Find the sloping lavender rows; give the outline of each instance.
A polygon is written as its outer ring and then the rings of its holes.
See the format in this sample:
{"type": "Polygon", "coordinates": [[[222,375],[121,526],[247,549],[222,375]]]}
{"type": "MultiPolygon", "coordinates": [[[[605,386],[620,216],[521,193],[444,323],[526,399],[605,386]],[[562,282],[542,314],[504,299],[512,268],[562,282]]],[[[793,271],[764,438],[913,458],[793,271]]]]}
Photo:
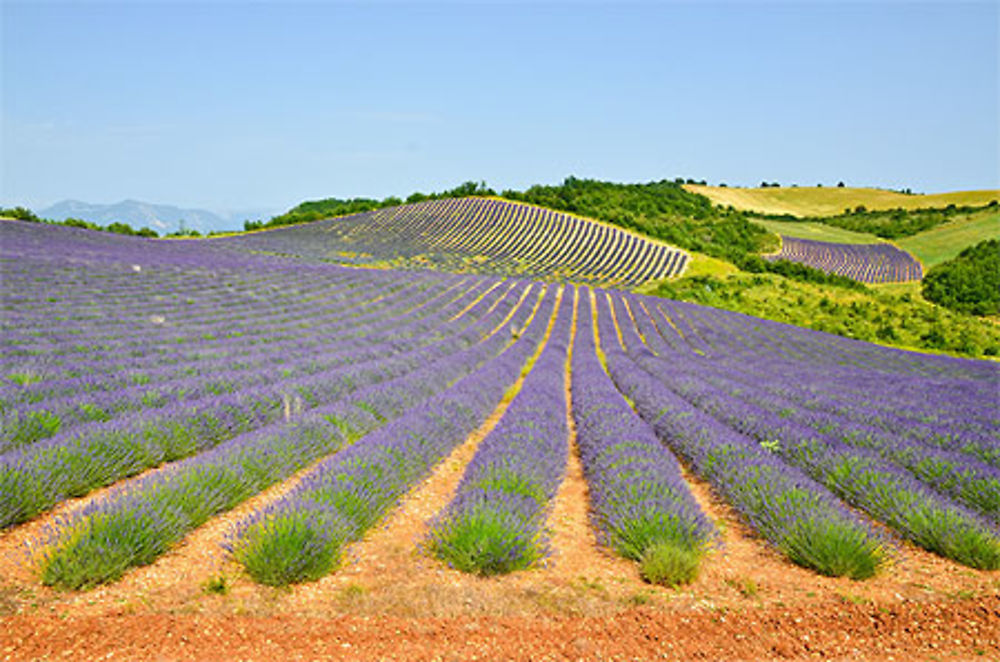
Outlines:
{"type": "Polygon", "coordinates": [[[384,261],[398,268],[414,269],[429,266],[445,270],[550,279],[570,279],[602,284],[617,283],[632,285],[682,272],[688,254],[615,228],[547,209],[495,199],[467,198],[429,201],[234,237],[212,239],[212,243],[235,250],[255,250],[313,260],[322,259],[353,265],[384,261]]]}
{"type": "Polygon", "coordinates": [[[103,421],[129,411],[150,411],[178,403],[233,392],[238,388],[243,391],[290,379],[314,375],[353,362],[371,360],[384,355],[387,349],[403,350],[440,340],[439,336],[427,332],[461,310],[476,293],[472,291],[446,304],[403,312],[402,318],[393,316],[367,333],[363,341],[354,333],[341,334],[337,342],[311,352],[285,352],[281,346],[274,347],[265,366],[255,371],[238,365],[220,365],[209,362],[199,369],[199,376],[157,381],[154,387],[147,384],[119,390],[107,387],[37,403],[28,408],[18,407],[0,418],[0,452],[24,445],[58,432],[65,432],[80,424],[96,420],[103,421]],[[46,434],[36,423],[40,415],[54,417],[59,429],[46,434]],[[404,339],[417,338],[417,343],[403,343],[404,339]]]}
{"type": "MultiPolygon", "coordinates": [[[[185,403],[175,403],[152,415],[148,408],[131,416],[70,430],[47,443],[39,452],[51,452],[52,448],[75,445],[89,437],[115,435],[131,430],[145,434],[155,434],[158,427],[171,424],[178,417],[193,416],[198,420],[213,416],[212,412],[238,407],[241,402],[249,409],[262,408],[270,411],[272,417],[280,413],[281,408],[297,401],[312,405],[322,402],[357,380],[378,379],[382,372],[407,369],[428,358],[427,351],[438,353],[447,351],[449,334],[460,332],[467,323],[474,321],[475,317],[467,316],[456,324],[447,325],[435,333],[428,333],[429,327],[441,320],[439,316],[432,316],[422,320],[418,318],[394,331],[399,336],[387,335],[381,344],[372,346],[352,357],[348,354],[336,363],[342,365],[353,358],[353,367],[345,371],[317,370],[304,371],[304,376],[298,379],[271,382],[255,389],[243,384],[243,389],[234,403],[232,398],[217,400],[215,395],[185,403]],[[372,362],[375,370],[362,375],[357,372],[357,368],[372,362]],[[387,362],[394,352],[398,355],[393,362],[387,362]],[[409,355],[405,351],[412,352],[425,348],[423,352],[409,355]]],[[[489,303],[487,298],[477,307],[481,314],[489,303]]],[[[16,458],[22,460],[32,452],[26,449],[16,458]]],[[[464,342],[472,342],[471,336],[464,342]]]]}
{"type": "MultiPolygon", "coordinates": [[[[659,355],[669,357],[671,375],[683,372],[701,378],[711,377],[732,384],[731,390],[751,397],[784,399],[772,410],[784,416],[798,416],[811,425],[826,430],[841,429],[844,440],[856,439],[887,447],[887,451],[894,445],[910,448],[933,448],[936,457],[960,459],[955,452],[971,455],[969,465],[985,462],[997,468],[1000,457],[1000,421],[995,421],[1000,403],[994,380],[982,379],[982,373],[974,372],[976,379],[878,373],[856,368],[849,371],[826,365],[822,356],[806,362],[780,360],[761,352],[751,353],[728,352],[708,360],[676,354],[645,314],[636,315],[636,322],[646,344],[659,355]],[[878,439],[896,440],[887,446],[878,439]]],[[[935,460],[919,471],[928,477],[941,471],[935,460]]],[[[924,460],[916,460],[907,450],[907,463],[914,467],[924,460]]],[[[633,310],[641,310],[633,296],[633,310]]],[[[734,345],[738,336],[730,333],[734,345]]]]}
{"type": "Polygon", "coordinates": [[[258,583],[281,585],[319,578],[338,566],[344,546],[357,538],[382,518],[407,490],[430,471],[431,467],[472,432],[499,403],[507,387],[513,383],[542,338],[551,314],[554,295],[550,293],[523,335],[512,346],[478,370],[400,418],[361,439],[349,449],[323,462],[285,497],[241,523],[234,532],[230,548],[234,557],[258,583]]]}
{"type": "MultiPolygon", "coordinates": [[[[982,361],[930,356],[886,348],[721,311],[704,309],[699,313],[706,316],[705,324],[720,328],[727,321],[735,321],[774,333],[774,342],[786,346],[803,340],[803,354],[795,360],[764,350],[760,341],[752,342],[749,351],[738,342],[739,334],[727,332],[719,335],[725,342],[711,357],[713,363],[723,368],[749,374],[753,380],[769,379],[770,375],[784,375],[771,381],[786,383],[793,380],[802,388],[821,393],[831,391],[842,394],[845,406],[881,410],[895,418],[905,416],[914,422],[939,424],[954,428],[967,429],[996,438],[1000,427],[1000,400],[996,388],[1000,375],[1000,366],[982,361]],[[852,363],[844,356],[852,356],[856,348],[864,351],[871,360],[860,364],[852,363]]],[[[658,324],[660,334],[672,349],[678,349],[668,325],[658,324]]],[[[664,302],[643,298],[651,309],[655,305],[685,308],[678,302],[664,302]]]]}
{"type": "MultiPolygon", "coordinates": [[[[350,399],[310,411],[301,420],[277,423],[234,438],[209,451],[114,491],[50,531],[42,567],[43,582],[80,590],[116,579],[131,567],[151,563],[194,528],[312,462],[339,449],[447,388],[449,384],[474,370],[510,342],[504,335],[496,334],[463,351],[453,352],[406,376],[353,393],[350,399]]],[[[523,324],[527,315],[522,313],[512,319],[523,324]]]]}
{"type": "MultiPolygon", "coordinates": [[[[649,307],[655,307],[681,327],[689,323],[700,333],[722,344],[718,352],[709,348],[704,353],[715,358],[725,358],[735,351],[748,351],[735,349],[732,334],[727,331],[726,323],[742,326],[744,331],[740,336],[749,336],[750,351],[765,351],[768,355],[788,359],[790,354],[797,361],[805,361],[803,367],[808,369],[814,361],[819,369],[832,369],[833,373],[846,374],[859,367],[881,371],[887,376],[904,378],[908,375],[951,377],[983,384],[996,384],[998,366],[989,362],[951,357],[930,355],[880,346],[857,340],[685,302],[658,299],[653,297],[642,297],[649,307]]],[[[666,336],[674,331],[669,325],[661,325],[660,330],[666,336]]]]}
{"type": "MultiPolygon", "coordinates": [[[[169,289],[161,294],[155,291],[147,291],[145,296],[136,298],[140,301],[158,300],[156,313],[169,309],[168,320],[158,327],[149,323],[145,316],[136,322],[131,314],[125,316],[129,320],[127,337],[130,343],[117,342],[114,349],[127,354],[127,346],[143,347],[145,354],[158,348],[154,343],[151,347],[148,337],[150,333],[168,340],[182,340],[189,334],[195,337],[202,326],[191,327],[184,321],[191,308],[198,308],[199,301],[211,301],[209,294],[219,292],[221,285],[236,275],[236,279],[243,278],[244,270],[228,272],[214,271],[203,276],[181,273],[185,280],[200,279],[210,291],[198,293],[198,297],[186,301],[197,305],[185,305],[185,300],[171,297],[169,289]],[[144,330],[145,334],[137,333],[144,330]]],[[[378,292],[380,285],[397,289],[404,284],[381,275],[352,275],[350,279],[342,277],[342,271],[327,268],[324,275],[309,265],[300,265],[302,270],[289,270],[277,273],[282,279],[268,285],[267,289],[253,299],[254,307],[252,311],[261,324],[268,319],[269,313],[286,309],[290,303],[298,309],[302,323],[314,323],[308,316],[317,312],[316,301],[300,301],[294,296],[303,293],[296,285],[304,280],[315,281],[317,287],[312,287],[311,292],[305,292],[309,298],[315,299],[315,292],[325,295],[319,288],[322,284],[320,277],[325,275],[328,283],[334,285],[339,281],[362,283],[374,294],[378,292]]],[[[121,307],[118,303],[106,301],[104,296],[91,293],[90,282],[79,284],[80,290],[97,297],[91,307],[94,312],[86,328],[91,329],[113,327],[117,318],[117,312],[121,307]]],[[[45,364],[51,368],[55,361],[54,350],[72,349],[77,346],[72,337],[68,337],[59,345],[48,344],[38,348],[45,351],[45,364]]],[[[134,250],[137,242],[149,255],[150,260],[162,258],[162,253],[168,252],[169,242],[161,242],[154,245],[134,241],[127,245],[134,250]]],[[[16,265],[29,261],[35,274],[45,271],[45,267],[51,264],[51,259],[43,259],[36,255],[23,257],[16,265]]],[[[15,309],[22,307],[25,301],[37,298],[29,288],[32,297],[16,296],[16,292],[5,290],[3,294],[6,303],[16,302],[15,309]]],[[[210,263],[215,256],[205,251],[202,245],[188,244],[189,252],[200,255],[204,262],[210,263]]],[[[55,311],[57,320],[65,318],[64,309],[57,303],[53,312],[51,304],[43,310],[44,319],[52,319],[55,311]]],[[[90,263],[80,272],[87,273],[113,268],[113,263],[90,263]]],[[[219,303],[207,309],[211,311],[210,318],[218,318],[227,307],[221,305],[225,298],[215,297],[219,303]]],[[[429,275],[417,275],[404,282],[425,281],[439,283],[449,278],[436,276],[432,280],[429,275]]],[[[62,320],[54,328],[50,321],[46,326],[58,333],[60,329],[69,329],[69,320],[62,320]]],[[[57,250],[60,244],[73,243],[61,235],[53,238],[52,250],[57,250]]],[[[257,329],[247,322],[241,325],[248,340],[257,329]]],[[[88,342],[80,345],[79,349],[85,352],[102,351],[100,347],[94,348],[88,342]]],[[[251,268],[261,266],[246,258],[242,267],[251,268]]],[[[216,342],[209,345],[227,351],[226,343],[216,342]]],[[[9,232],[5,231],[3,237],[6,248],[9,232]]],[[[148,256],[144,253],[138,256],[145,263],[148,256]]],[[[169,345],[165,348],[177,353],[177,349],[169,345]]],[[[10,265],[4,265],[5,271],[9,273],[11,269],[10,265]]],[[[296,329],[300,336],[305,326],[296,329]]],[[[148,274],[144,269],[141,276],[148,274]]],[[[132,274],[133,279],[140,274],[132,274]]],[[[4,355],[14,356],[12,352],[4,355]]],[[[4,225],[18,226],[12,223],[4,225]]],[[[74,327],[73,331],[82,330],[74,327]]],[[[217,351],[213,348],[207,351],[217,351]]]]}
{"type": "MultiPolygon", "coordinates": [[[[748,354],[735,361],[723,358],[708,361],[682,355],[677,358],[633,297],[631,308],[642,313],[635,315],[635,322],[645,344],[655,353],[670,360],[669,368],[671,380],[680,375],[707,380],[741,398],[753,401],[786,418],[794,418],[827,433],[835,432],[842,442],[870,445],[892,459],[958,494],[964,490],[961,478],[957,483],[941,473],[954,470],[966,474],[965,479],[975,482],[984,479],[991,484],[972,488],[973,498],[988,510],[1000,510],[1000,504],[983,492],[1000,490],[995,478],[1000,454],[1000,442],[967,420],[965,425],[950,426],[920,422],[908,415],[899,398],[892,399],[899,409],[893,410],[842,390],[845,383],[868,382],[878,377],[858,370],[854,378],[822,379],[817,375],[807,383],[802,382],[809,369],[790,363],[780,363],[758,355],[748,354]],[[980,459],[962,458],[961,454],[973,455],[980,459]],[[993,466],[977,468],[983,461],[993,466]],[[964,471],[958,464],[967,465],[964,471]]],[[[942,416],[962,412],[970,419],[987,416],[994,398],[984,397],[965,381],[910,377],[909,390],[922,394],[925,400],[941,382],[950,387],[947,402],[955,404],[942,412],[942,416]]],[[[909,394],[908,403],[913,407],[913,396],[909,394]]]]}
{"type": "Polygon", "coordinates": [[[888,243],[868,244],[842,244],[782,236],[782,247],[779,253],[764,257],[769,260],[786,260],[799,263],[867,283],[901,282],[922,279],[922,269],[920,263],[910,254],[888,243]]]}
{"type": "MultiPolygon", "coordinates": [[[[926,486],[905,470],[864,448],[852,447],[830,435],[742,400],[725,391],[716,389],[684,367],[684,357],[657,358],[643,345],[633,325],[619,316],[619,326],[626,346],[636,364],[688,401],[738,431],[752,437],[844,498],[890,526],[922,547],[973,567],[991,569],[1000,568],[1000,538],[980,517],[926,486]],[[679,362],[681,373],[689,376],[679,376],[672,370],[679,362]]],[[[991,476],[980,473],[978,485],[966,484],[970,491],[988,489],[991,476]]]]}
{"type": "MultiPolygon", "coordinates": [[[[51,345],[42,364],[44,378],[57,370],[86,376],[91,384],[97,374],[120,380],[122,370],[147,368],[153,360],[173,366],[177,371],[199,365],[206,357],[236,357],[251,351],[255,344],[295,343],[315,346],[323,341],[325,335],[347,326],[350,318],[384,319],[393,309],[407,306],[414,296],[426,290],[419,300],[434,296],[440,287],[431,287],[432,283],[418,283],[407,288],[402,282],[388,285],[394,293],[392,297],[379,296],[376,291],[357,291],[352,298],[344,292],[302,305],[302,310],[294,315],[283,314],[282,298],[258,301],[248,321],[245,315],[238,320],[220,320],[226,331],[199,323],[194,326],[178,318],[173,307],[169,315],[151,321],[147,316],[136,317],[123,333],[125,340],[115,338],[113,342],[81,343],[80,329],[106,328],[109,320],[86,321],[80,326],[53,316],[51,309],[44,323],[46,342],[51,345]],[[54,353],[61,349],[73,350],[73,363],[67,366],[54,353]],[[305,325],[316,330],[317,337],[306,340],[302,337],[305,325]],[[69,335],[60,341],[59,332],[69,335]]],[[[219,304],[209,304],[199,297],[198,302],[204,306],[203,317],[210,320],[220,318],[219,311],[227,308],[219,304]]],[[[9,360],[15,360],[24,350],[24,344],[11,340],[6,344],[10,351],[9,360]]],[[[46,383],[19,390],[28,393],[48,388],[46,383]]],[[[19,393],[9,387],[0,393],[7,400],[19,393]]],[[[30,286],[22,292],[31,293],[30,286]]],[[[159,313],[166,309],[161,303],[159,313]]]]}
{"type": "MultiPolygon", "coordinates": [[[[310,398],[316,404],[333,401],[365,385],[393,378],[454,352],[456,348],[475,344],[503,318],[509,308],[499,307],[478,321],[474,313],[463,318],[475,323],[468,327],[457,319],[456,328],[460,333],[428,347],[353,365],[298,381],[198,403],[168,407],[159,417],[137,414],[103,424],[89,426],[85,434],[59,435],[22,450],[6,454],[0,461],[0,528],[24,521],[67,497],[81,495],[98,486],[105,485],[166,461],[176,460],[211,447],[229,438],[291,414],[290,393],[310,398]]],[[[484,311],[491,308],[487,299],[478,304],[484,311]]],[[[509,297],[511,307],[516,304],[514,297],[509,297]]]]}
{"type": "MultiPolygon", "coordinates": [[[[24,342],[34,337],[38,349],[48,349],[57,354],[78,354],[77,346],[67,343],[71,341],[100,350],[107,347],[106,340],[114,340],[125,348],[139,346],[141,339],[134,336],[137,331],[144,330],[164,339],[179,340],[190,334],[219,332],[220,324],[239,322],[252,315],[255,324],[270,326],[269,320],[285,318],[291,321],[307,319],[310,312],[316,313],[316,303],[335,303],[349,294],[354,301],[370,298],[377,299],[377,292],[369,282],[361,290],[354,286],[338,290],[338,283],[344,283],[345,279],[335,279],[326,284],[316,283],[307,297],[313,299],[311,308],[305,301],[289,299],[280,292],[270,292],[241,305],[233,293],[218,283],[227,277],[204,278],[201,287],[181,299],[169,283],[160,291],[153,282],[133,300],[119,302],[102,292],[95,292],[90,282],[73,285],[88,293],[89,300],[75,304],[56,297],[45,297],[37,284],[28,280],[21,288],[5,292],[4,301],[7,308],[14,302],[16,327],[11,330],[24,342]],[[24,295],[47,302],[47,307],[39,309],[32,319],[24,319],[24,295]],[[157,313],[164,313],[158,325],[151,324],[150,319],[157,313]],[[50,321],[54,316],[64,324],[53,330],[50,321]],[[42,344],[54,333],[57,345],[42,344]],[[226,293],[233,299],[227,305],[226,293]]],[[[50,267],[50,261],[30,259],[19,265],[23,269],[44,269],[50,267]]],[[[239,331],[252,335],[257,327],[247,325],[239,331]]],[[[100,272],[106,265],[92,264],[87,269],[100,272]]],[[[28,344],[20,352],[24,353],[32,347],[28,344]]],[[[398,290],[403,288],[401,283],[392,288],[398,290]]]]}
{"type": "Polygon", "coordinates": [[[597,357],[589,291],[581,291],[572,364],[572,408],[581,460],[589,488],[593,521],[601,542],[625,557],[637,561],[650,561],[661,546],[675,547],[697,557],[719,533],[702,512],[681,475],[681,468],[674,456],[666,450],[649,425],[636,415],[605,372],[597,357]]]}
{"type": "MultiPolygon", "coordinates": [[[[338,345],[346,347],[362,347],[366,345],[363,327],[353,327],[352,321],[367,321],[375,325],[372,334],[377,339],[400,322],[390,308],[361,318],[347,309],[324,311],[330,322],[321,314],[313,321],[319,328],[304,339],[301,328],[292,338],[266,337],[267,326],[262,334],[268,341],[260,342],[242,337],[239,343],[231,342],[229,352],[209,355],[203,351],[194,356],[176,356],[169,360],[135,357],[130,365],[102,362],[90,362],[81,368],[86,372],[78,377],[66,379],[44,379],[17,386],[12,385],[0,390],[0,398],[12,407],[28,404],[40,407],[47,405],[47,399],[72,396],[97,391],[107,392],[137,386],[147,387],[155,396],[157,390],[167,387],[173,379],[179,380],[208,374],[207,380],[215,379],[221,367],[224,374],[238,370],[251,370],[257,367],[277,369],[276,362],[286,364],[299,359],[313,357],[338,345]]],[[[429,314],[436,299],[430,299],[424,306],[429,314]]],[[[436,295],[440,296],[450,292],[450,287],[436,295]]],[[[412,312],[422,317],[420,308],[412,312]]]]}
{"type": "MultiPolygon", "coordinates": [[[[1000,470],[997,466],[998,453],[996,446],[970,440],[955,444],[959,450],[948,450],[911,434],[905,423],[899,421],[894,428],[891,420],[880,420],[878,427],[855,421],[841,414],[811,410],[765,389],[727,380],[700,366],[700,373],[692,373],[679,366],[677,361],[669,361],[671,373],[669,379],[679,392],[698,392],[698,384],[704,384],[723,393],[726,397],[766,412],[773,418],[775,414],[780,421],[771,421],[776,425],[790,423],[812,427],[812,433],[854,447],[872,449],[884,458],[910,471],[922,481],[943,494],[958,500],[996,522],[1000,516],[1000,470]]],[[[768,436],[764,427],[754,436],[768,436]]],[[[744,421],[748,431],[751,422],[744,421]]],[[[800,428],[799,434],[808,434],[800,428]]]]}
{"type": "Polygon", "coordinates": [[[564,477],[568,450],[567,405],[565,393],[567,350],[573,323],[574,289],[568,285],[563,292],[556,320],[543,350],[498,425],[484,438],[467,468],[452,500],[432,524],[427,546],[438,557],[461,571],[483,575],[503,574],[530,566],[546,555],[548,546],[541,533],[549,505],[564,477]]]}
{"type": "MultiPolygon", "coordinates": [[[[607,300],[601,294],[597,297],[600,346],[606,356],[608,371],[618,389],[631,400],[641,417],[652,426],[658,437],[689,464],[697,475],[709,482],[744,517],[748,524],[795,563],[827,575],[846,576],[858,579],[871,577],[886,560],[885,541],[849,510],[827,489],[796,468],[791,467],[750,439],[694,407],[636,364],[620,347],[607,300]]],[[[646,348],[638,347],[637,352],[652,355],[646,348]]]]}

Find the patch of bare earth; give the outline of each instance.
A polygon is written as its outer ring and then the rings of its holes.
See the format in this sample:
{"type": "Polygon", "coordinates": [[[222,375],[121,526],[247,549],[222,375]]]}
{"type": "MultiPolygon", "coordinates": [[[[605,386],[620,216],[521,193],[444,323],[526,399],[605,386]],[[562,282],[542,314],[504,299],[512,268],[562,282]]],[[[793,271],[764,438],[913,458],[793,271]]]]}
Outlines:
{"type": "MultiPolygon", "coordinates": [[[[722,544],[705,558],[699,579],[675,591],[642,583],[634,564],[599,548],[589,523],[587,492],[572,427],[566,476],[555,498],[547,524],[553,553],[540,567],[498,578],[480,579],[451,570],[419,549],[430,519],[448,503],[470,458],[507,407],[503,403],[488,420],[414,488],[382,525],[350,548],[342,569],[319,581],[285,590],[257,586],[226,558],[220,546],[233,523],[292,489],[300,474],[204,525],[156,563],[133,571],[119,582],[85,593],[60,592],[40,586],[21,550],[56,514],[0,534],[0,660],[93,659],[162,660],[731,660],[823,659],[828,660],[1000,660],[1000,573],[974,571],[902,543],[894,565],[864,582],[824,577],[791,564],[750,532],[706,483],[686,475],[697,500],[722,530],[722,544]]],[[[80,507],[88,498],[58,508],[61,515],[80,507]]]]}

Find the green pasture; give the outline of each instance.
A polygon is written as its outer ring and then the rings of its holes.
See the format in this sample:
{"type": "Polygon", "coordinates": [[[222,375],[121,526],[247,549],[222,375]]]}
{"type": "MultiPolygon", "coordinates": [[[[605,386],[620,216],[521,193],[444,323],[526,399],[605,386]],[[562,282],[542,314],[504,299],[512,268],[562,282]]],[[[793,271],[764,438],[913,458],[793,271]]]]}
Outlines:
{"type": "Polygon", "coordinates": [[[871,234],[856,232],[815,222],[778,221],[753,218],[752,221],[779,235],[783,236],[842,244],[871,244],[884,242],[885,241],[871,234]]]}
{"type": "Polygon", "coordinates": [[[974,213],[910,237],[898,239],[896,245],[912,254],[923,264],[925,271],[958,255],[963,249],[989,239],[1000,238],[1000,210],[974,213]]]}

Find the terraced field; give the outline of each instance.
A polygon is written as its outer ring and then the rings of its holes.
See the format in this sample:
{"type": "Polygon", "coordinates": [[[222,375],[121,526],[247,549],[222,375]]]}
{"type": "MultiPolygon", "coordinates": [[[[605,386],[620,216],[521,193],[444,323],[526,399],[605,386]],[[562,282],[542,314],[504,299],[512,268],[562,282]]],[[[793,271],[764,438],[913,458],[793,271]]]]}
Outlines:
{"type": "Polygon", "coordinates": [[[890,283],[920,280],[923,274],[921,265],[913,256],[889,243],[865,244],[854,243],[844,244],[782,236],[782,246],[780,252],[765,257],[772,260],[786,260],[803,264],[828,272],[848,277],[863,283],[890,283]]]}
{"type": "MultiPolygon", "coordinates": [[[[906,560],[916,558],[926,586],[948,581],[949,590],[985,591],[1000,567],[1000,425],[996,364],[898,351],[727,312],[609,289],[490,275],[346,268],[326,261],[325,234],[376,244],[361,233],[382,217],[375,216],[213,241],[165,242],[17,222],[0,222],[2,328],[0,481],[0,588],[10,608],[27,614],[35,604],[67,615],[118,609],[198,609],[212,593],[239,596],[212,609],[240,614],[252,604],[293,613],[329,614],[381,590],[415,613],[460,608],[500,614],[513,598],[481,597],[495,586],[523,601],[566,600],[552,586],[564,586],[581,606],[588,576],[598,572],[617,597],[587,598],[588,609],[621,609],[626,600],[672,600],[669,586],[690,583],[690,605],[752,578],[725,570],[738,552],[753,560],[740,573],[770,568],[778,601],[790,599],[781,585],[838,587],[866,580],[887,594],[912,594],[906,560]],[[465,578],[512,574],[516,583],[467,583],[465,578]],[[273,594],[259,586],[301,585],[289,594],[273,594]]],[[[405,224],[413,233],[444,217],[438,211],[405,224]]],[[[476,201],[485,210],[514,210],[490,201],[476,201]]]]}
{"type": "Polygon", "coordinates": [[[348,265],[386,266],[405,269],[432,268],[457,272],[495,274],[551,280],[571,279],[576,282],[607,286],[613,285],[630,286],[682,274],[688,259],[686,252],[609,225],[534,206],[502,200],[476,197],[427,201],[224,240],[251,252],[304,257],[348,265]]]}

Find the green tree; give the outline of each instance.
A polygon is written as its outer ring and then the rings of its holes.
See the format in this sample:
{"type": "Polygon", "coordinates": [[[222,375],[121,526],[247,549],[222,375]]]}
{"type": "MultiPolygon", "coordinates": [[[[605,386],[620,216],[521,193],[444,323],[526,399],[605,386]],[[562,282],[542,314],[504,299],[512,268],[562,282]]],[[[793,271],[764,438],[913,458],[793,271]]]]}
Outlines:
{"type": "Polygon", "coordinates": [[[993,239],[981,242],[962,251],[958,256],[930,270],[924,277],[922,288],[924,298],[953,310],[979,316],[1000,315],[1000,241],[993,239]]]}

